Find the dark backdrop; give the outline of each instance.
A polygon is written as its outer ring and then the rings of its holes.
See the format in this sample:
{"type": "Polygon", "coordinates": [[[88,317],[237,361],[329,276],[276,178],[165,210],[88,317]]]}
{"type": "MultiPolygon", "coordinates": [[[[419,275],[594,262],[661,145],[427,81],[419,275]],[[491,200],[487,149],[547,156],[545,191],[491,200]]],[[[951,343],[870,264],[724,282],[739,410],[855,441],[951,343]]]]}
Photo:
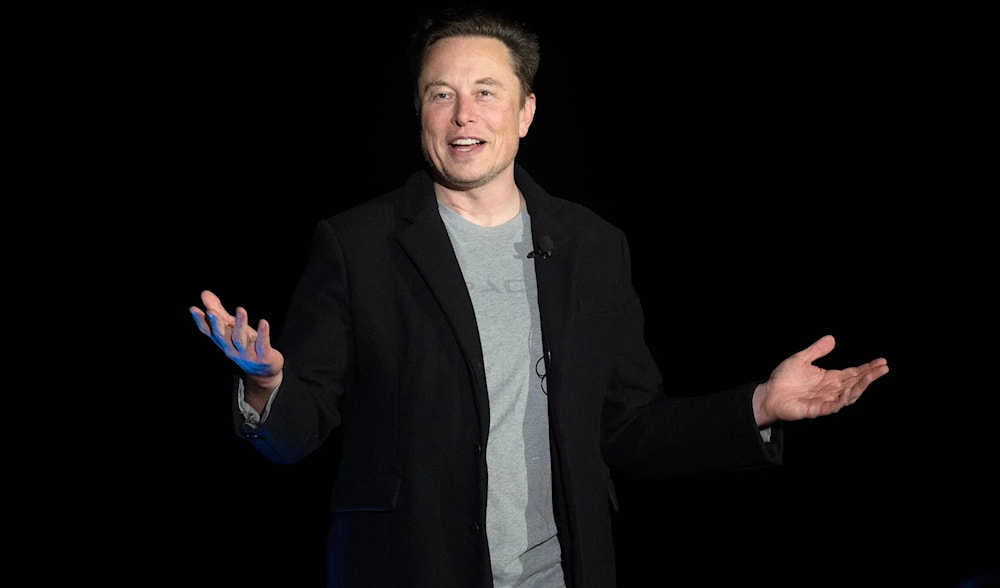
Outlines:
{"type": "MultiPolygon", "coordinates": [[[[672,390],[695,394],[766,376],[778,361],[830,332],[839,346],[822,364],[838,368],[886,355],[893,370],[850,409],[825,419],[788,424],[784,468],[666,482],[619,482],[618,548],[623,586],[755,585],[818,586],[959,586],[998,571],[995,386],[980,380],[979,349],[991,350],[991,257],[982,191],[968,191],[955,167],[957,127],[970,118],[959,49],[976,17],[910,6],[851,7],[789,2],[710,2],[679,8],[631,3],[562,9],[508,5],[540,33],[544,55],[537,81],[538,113],[519,160],[551,193],[585,203],[629,232],[648,320],[647,336],[672,390]]],[[[7,3],[5,55],[20,102],[11,111],[19,149],[6,162],[23,182],[8,185],[32,211],[39,231],[60,231],[59,272],[75,276],[49,293],[61,308],[74,308],[74,357],[83,356],[64,398],[42,392],[41,414],[60,413],[56,450],[27,454],[11,540],[17,565],[4,572],[12,585],[158,585],[179,581],[218,586],[321,586],[327,498],[333,475],[318,458],[289,468],[266,463],[231,433],[228,364],[192,324],[186,310],[206,287],[279,328],[316,220],[397,185],[420,161],[402,43],[420,6],[328,8],[306,3],[188,3],[113,9],[54,3],[7,3]],[[77,392],[83,389],[98,415],[81,417],[77,392]]]]}

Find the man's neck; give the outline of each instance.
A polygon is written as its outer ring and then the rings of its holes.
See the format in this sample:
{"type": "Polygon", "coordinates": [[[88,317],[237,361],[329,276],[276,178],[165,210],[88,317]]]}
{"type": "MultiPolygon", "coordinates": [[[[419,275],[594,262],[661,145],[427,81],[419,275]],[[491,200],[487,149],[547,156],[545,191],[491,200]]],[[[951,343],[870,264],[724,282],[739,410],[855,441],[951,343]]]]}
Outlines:
{"type": "Polygon", "coordinates": [[[495,181],[479,188],[468,190],[452,190],[435,183],[435,194],[439,202],[463,218],[475,224],[486,227],[498,226],[512,220],[521,210],[523,198],[512,178],[508,181],[495,181]]]}

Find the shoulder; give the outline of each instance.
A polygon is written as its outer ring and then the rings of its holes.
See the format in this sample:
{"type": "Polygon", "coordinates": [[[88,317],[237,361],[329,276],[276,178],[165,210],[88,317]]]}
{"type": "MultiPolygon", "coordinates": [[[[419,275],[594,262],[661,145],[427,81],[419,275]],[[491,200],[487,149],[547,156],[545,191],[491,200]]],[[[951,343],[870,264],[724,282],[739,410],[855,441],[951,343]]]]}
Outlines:
{"type": "Polygon", "coordinates": [[[398,224],[401,219],[413,219],[429,211],[436,211],[436,207],[431,177],[425,170],[414,171],[403,184],[389,191],[364,200],[323,219],[320,223],[326,223],[340,230],[350,227],[359,227],[363,229],[381,226],[398,224]]]}
{"type": "Polygon", "coordinates": [[[551,193],[543,187],[523,168],[518,166],[515,172],[515,179],[525,198],[529,214],[535,223],[559,225],[566,230],[586,233],[592,236],[601,236],[617,238],[623,237],[623,231],[617,226],[586,205],[551,193]]]}

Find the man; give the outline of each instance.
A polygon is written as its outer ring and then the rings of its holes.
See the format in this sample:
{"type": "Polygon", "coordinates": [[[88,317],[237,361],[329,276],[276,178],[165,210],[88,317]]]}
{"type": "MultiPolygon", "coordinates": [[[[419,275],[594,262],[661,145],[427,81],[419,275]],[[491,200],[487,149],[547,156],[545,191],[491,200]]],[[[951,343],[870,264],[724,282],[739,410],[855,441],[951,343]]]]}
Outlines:
{"type": "Polygon", "coordinates": [[[704,396],[669,395],[643,337],[643,314],[632,281],[628,243],[622,232],[582,206],[547,194],[515,160],[520,140],[528,134],[537,106],[531,84],[539,63],[538,38],[517,24],[484,12],[452,12],[427,22],[414,38],[414,81],[426,167],[395,190],[316,224],[310,259],[292,298],[281,336],[272,347],[269,322],[261,319],[254,330],[244,307],[229,313],[216,295],[207,290],[191,312],[200,331],[211,338],[242,371],[234,393],[235,430],[272,461],[292,464],[310,455],[339,429],[341,452],[332,501],[330,586],[393,586],[614,587],[612,472],[643,477],[685,475],[781,463],[781,422],[829,415],[852,403],[889,368],[884,358],[843,370],[823,370],[812,363],[834,349],[833,337],[824,337],[780,363],[767,380],[704,396]]]}

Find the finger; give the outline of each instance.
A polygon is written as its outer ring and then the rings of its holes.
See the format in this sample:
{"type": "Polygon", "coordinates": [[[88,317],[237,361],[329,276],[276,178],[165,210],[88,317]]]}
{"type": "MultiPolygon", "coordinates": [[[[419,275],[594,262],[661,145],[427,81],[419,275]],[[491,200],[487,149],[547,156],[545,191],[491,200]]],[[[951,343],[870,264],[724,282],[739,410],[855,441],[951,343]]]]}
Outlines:
{"type": "Polygon", "coordinates": [[[211,328],[206,319],[205,313],[200,308],[191,306],[189,311],[198,329],[202,334],[210,336],[211,334],[211,328]]]}
{"type": "Polygon", "coordinates": [[[209,290],[205,290],[201,294],[202,303],[206,311],[210,311],[215,313],[220,317],[224,318],[226,322],[231,324],[233,316],[226,310],[218,296],[209,290]]]}
{"type": "Polygon", "coordinates": [[[204,313],[208,328],[207,334],[217,346],[221,349],[229,356],[233,354],[233,351],[228,332],[229,332],[226,321],[222,319],[213,311],[208,311],[204,313]]]}
{"type": "Polygon", "coordinates": [[[221,307],[221,301],[218,296],[209,290],[203,290],[201,293],[201,299],[204,306],[209,307],[221,307]]]}
{"type": "Polygon", "coordinates": [[[264,357],[267,351],[270,347],[270,330],[269,323],[263,319],[259,321],[257,333],[257,337],[255,343],[255,350],[258,357],[264,357]]]}
{"type": "Polygon", "coordinates": [[[859,376],[857,381],[854,385],[854,389],[859,396],[871,383],[888,373],[889,369],[887,363],[883,360],[876,360],[859,368],[859,376]]]}
{"type": "Polygon", "coordinates": [[[210,335],[218,342],[223,343],[229,340],[230,336],[230,330],[232,326],[232,322],[220,316],[213,310],[208,310],[204,312],[207,323],[210,329],[210,335]]]}
{"type": "Polygon", "coordinates": [[[877,374],[875,377],[879,377],[889,371],[887,359],[883,358],[878,358],[861,366],[862,369],[867,372],[877,374]]]}
{"type": "Polygon", "coordinates": [[[248,325],[248,312],[242,307],[237,307],[231,337],[231,342],[235,349],[242,353],[248,344],[252,342],[254,338],[252,332],[248,325]]]}

